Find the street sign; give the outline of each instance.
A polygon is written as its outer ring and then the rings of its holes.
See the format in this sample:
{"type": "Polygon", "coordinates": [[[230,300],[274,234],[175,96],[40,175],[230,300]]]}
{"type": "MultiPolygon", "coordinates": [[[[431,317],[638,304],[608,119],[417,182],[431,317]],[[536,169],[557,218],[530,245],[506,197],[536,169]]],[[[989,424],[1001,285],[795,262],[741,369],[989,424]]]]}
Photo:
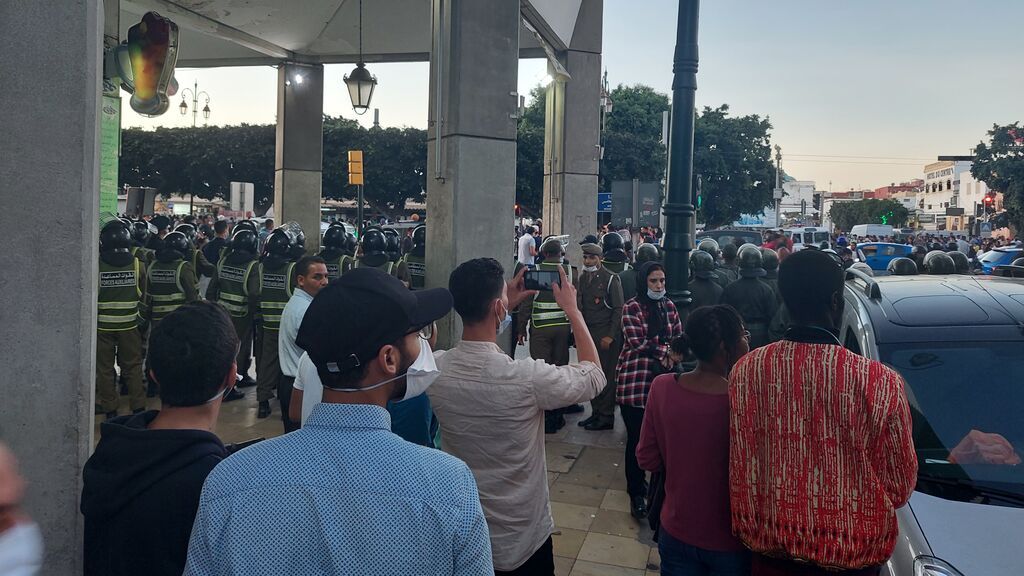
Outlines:
{"type": "Polygon", "coordinates": [[[605,193],[598,193],[598,203],[597,212],[602,213],[610,213],[612,210],[612,194],[609,192],[605,193]]]}
{"type": "Polygon", "coordinates": [[[352,150],[348,152],[348,167],[349,185],[364,185],[363,170],[363,152],[359,150],[352,150]]]}

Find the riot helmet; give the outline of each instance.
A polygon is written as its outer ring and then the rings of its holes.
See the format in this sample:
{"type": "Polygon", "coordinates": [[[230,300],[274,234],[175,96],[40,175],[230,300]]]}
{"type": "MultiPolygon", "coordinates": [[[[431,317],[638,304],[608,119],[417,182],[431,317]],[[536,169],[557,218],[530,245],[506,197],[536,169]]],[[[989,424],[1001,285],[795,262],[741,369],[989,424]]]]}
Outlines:
{"type": "Polygon", "coordinates": [[[233,234],[239,231],[244,230],[249,230],[254,233],[258,234],[259,231],[256,223],[251,220],[243,220],[236,223],[233,229],[233,234]]]}
{"type": "Polygon", "coordinates": [[[911,275],[918,275],[918,270],[917,265],[914,260],[904,257],[898,257],[891,260],[887,266],[887,270],[890,275],[898,276],[911,275]]]}
{"type": "Polygon", "coordinates": [[[739,251],[738,258],[738,263],[740,276],[747,278],[753,278],[762,277],[767,274],[763,268],[763,258],[760,250],[752,245],[753,249],[745,247],[739,251]]]}
{"type": "Polygon", "coordinates": [[[324,248],[331,249],[338,251],[344,251],[347,245],[347,233],[343,225],[331,225],[325,232],[323,239],[323,244],[324,248]]]}
{"type": "Polygon", "coordinates": [[[292,248],[294,239],[282,229],[276,229],[267,238],[264,245],[264,251],[267,255],[279,257],[288,257],[292,248]]]}
{"type": "Polygon", "coordinates": [[[925,272],[930,275],[954,274],[956,267],[952,258],[944,252],[940,251],[932,251],[926,255],[923,262],[925,272]]]}
{"type": "Polygon", "coordinates": [[[727,243],[721,250],[721,255],[723,260],[727,262],[731,262],[735,260],[737,256],[738,252],[738,247],[732,243],[727,243]]]}
{"type": "Polygon", "coordinates": [[[101,230],[99,239],[100,243],[100,251],[106,253],[128,253],[132,245],[132,239],[131,234],[123,222],[119,220],[111,220],[101,230]]]}
{"type": "Polygon", "coordinates": [[[385,236],[386,242],[386,251],[390,261],[395,262],[399,259],[401,250],[400,243],[398,236],[386,234],[385,236]]]}
{"type": "Polygon", "coordinates": [[[413,230],[412,239],[414,248],[421,246],[425,246],[426,242],[426,226],[421,225],[417,227],[413,230]]]}
{"type": "Polygon", "coordinates": [[[195,226],[191,224],[183,223],[175,227],[173,231],[182,233],[188,241],[190,247],[194,247],[196,243],[197,233],[195,226]]]}
{"type": "Polygon", "coordinates": [[[661,261],[661,256],[657,246],[649,243],[643,243],[637,249],[635,255],[636,264],[638,265],[644,262],[653,261],[661,261]]]}
{"type": "Polygon", "coordinates": [[[151,226],[149,223],[143,220],[139,220],[132,223],[131,233],[132,231],[132,237],[136,245],[141,246],[145,246],[149,240],[152,233],[151,226]]]}
{"type": "Polygon", "coordinates": [[[623,250],[624,246],[623,237],[616,232],[612,232],[602,236],[601,243],[604,254],[607,254],[613,250],[623,250]]]}
{"type": "Polygon", "coordinates": [[[738,258],[744,251],[750,250],[754,250],[759,251],[760,249],[755,245],[751,243],[743,243],[738,249],[737,254],[738,258]]]}
{"type": "Polygon", "coordinates": [[[346,240],[344,249],[349,256],[355,256],[359,244],[357,238],[351,233],[346,233],[345,238],[346,240]]]}
{"type": "Polygon", "coordinates": [[[232,237],[231,244],[232,251],[247,252],[253,255],[257,255],[259,240],[256,232],[247,228],[236,231],[232,237]]]}
{"type": "Polygon", "coordinates": [[[163,249],[168,250],[172,250],[178,253],[183,257],[190,252],[191,246],[187,238],[183,232],[175,231],[168,234],[163,240],[163,249]]]}
{"type": "Polygon", "coordinates": [[[385,253],[387,248],[387,242],[384,233],[378,228],[370,228],[364,232],[361,243],[363,256],[366,256],[385,253]]]}
{"type": "Polygon", "coordinates": [[[717,241],[709,237],[701,240],[700,241],[697,247],[698,250],[706,252],[712,256],[713,260],[717,261],[719,259],[721,250],[717,241]]]}
{"type": "Polygon", "coordinates": [[[971,268],[970,262],[967,256],[958,250],[948,252],[948,254],[953,261],[955,266],[955,274],[969,275],[971,268]]]}
{"type": "Polygon", "coordinates": [[[767,248],[761,249],[762,259],[762,268],[767,272],[777,271],[779,265],[779,260],[778,253],[771,249],[767,248]]]}
{"type": "Polygon", "coordinates": [[[694,276],[698,278],[708,279],[713,276],[716,265],[714,258],[708,252],[701,250],[696,250],[690,253],[690,269],[694,276]]]}

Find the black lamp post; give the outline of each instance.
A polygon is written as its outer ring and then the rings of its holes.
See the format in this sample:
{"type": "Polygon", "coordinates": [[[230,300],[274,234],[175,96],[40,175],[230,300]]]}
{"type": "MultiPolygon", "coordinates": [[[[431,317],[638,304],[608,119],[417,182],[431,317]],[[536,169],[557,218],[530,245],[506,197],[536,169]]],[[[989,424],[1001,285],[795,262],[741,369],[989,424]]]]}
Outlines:
{"type": "MultiPolygon", "coordinates": [[[[199,111],[198,104],[198,100],[201,96],[205,98],[204,108],[201,109],[204,121],[209,119],[211,112],[209,105],[210,99],[209,95],[204,91],[198,91],[198,85],[196,80],[192,89],[186,88],[182,91],[182,100],[179,106],[179,110],[182,116],[187,115],[189,107],[186,101],[186,93],[191,93],[192,105],[193,128],[197,127],[197,118],[199,111]]],[[[195,185],[190,171],[190,199],[189,213],[192,214],[194,210],[194,192],[191,188],[195,185]]]]}
{"type": "Polygon", "coordinates": [[[688,258],[693,246],[693,238],[691,234],[691,222],[695,217],[693,194],[693,150],[695,115],[696,74],[698,67],[698,34],[699,0],[679,0],[677,35],[673,67],[674,71],[667,180],[667,201],[664,208],[666,216],[665,247],[665,264],[668,295],[684,314],[691,302],[688,286],[689,267],[688,258]]]}
{"type": "Polygon", "coordinates": [[[377,84],[377,79],[366,68],[363,60],[362,39],[362,0],[359,1],[359,60],[355,69],[343,79],[348,89],[353,108],[357,114],[362,115],[369,109],[374,89],[377,84]]]}

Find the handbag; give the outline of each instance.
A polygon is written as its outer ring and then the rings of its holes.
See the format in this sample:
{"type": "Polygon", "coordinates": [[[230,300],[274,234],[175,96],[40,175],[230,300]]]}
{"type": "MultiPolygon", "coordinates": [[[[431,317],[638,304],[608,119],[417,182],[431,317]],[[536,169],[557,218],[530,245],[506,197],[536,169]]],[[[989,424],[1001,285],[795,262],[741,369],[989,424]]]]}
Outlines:
{"type": "Polygon", "coordinates": [[[665,469],[652,473],[649,483],[647,496],[648,518],[649,525],[653,532],[653,541],[658,543],[660,524],[660,516],[665,497],[665,469]]]}

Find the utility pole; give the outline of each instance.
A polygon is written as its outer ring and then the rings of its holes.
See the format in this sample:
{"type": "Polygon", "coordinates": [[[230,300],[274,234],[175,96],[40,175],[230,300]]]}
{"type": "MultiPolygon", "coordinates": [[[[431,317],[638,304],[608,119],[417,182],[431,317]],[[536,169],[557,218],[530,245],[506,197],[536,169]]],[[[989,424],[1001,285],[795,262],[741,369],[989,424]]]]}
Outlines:
{"type": "Polygon", "coordinates": [[[777,229],[781,226],[781,201],[783,194],[781,179],[781,160],[782,162],[781,148],[779,145],[775,145],[776,157],[776,181],[775,188],[773,192],[773,197],[775,201],[776,222],[775,225],[777,229]]]}
{"type": "Polygon", "coordinates": [[[688,286],[689,267],[688,258],[693,246],[693,237],[691,233],[691,221],[696,217],[693,202],[693,149],[695,114],[696,75],[698,68],[698,42],[699,0],[679,0],[676,41],[673,68],[674,76],[669,136],[668,169],[666,177],[667,201],[664,210],[666,217],[665,240],[665,267],[668,295],[684,315],[692,302],[688,286]]]}

